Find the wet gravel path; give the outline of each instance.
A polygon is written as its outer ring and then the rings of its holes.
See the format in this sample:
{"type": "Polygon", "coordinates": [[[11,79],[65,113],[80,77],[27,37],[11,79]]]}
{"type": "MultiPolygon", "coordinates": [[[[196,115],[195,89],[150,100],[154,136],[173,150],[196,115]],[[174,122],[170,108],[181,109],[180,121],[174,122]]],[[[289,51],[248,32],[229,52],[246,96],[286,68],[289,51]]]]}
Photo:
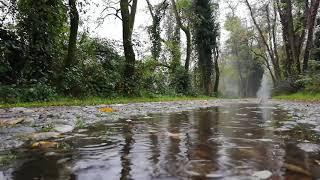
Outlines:
{"type": "MultiPolygon", "coordinates": [[[[148,116],[148,114],[161,113],[166,113],[179,112],[216,106],[222,106],[225,104],[243,103],[258,104],[258,99],[233,99],[229,100],[206,100],[188,101],[166,102],[144,103],[136,103],[122,104],[89,106],[51,107],[29,108],[20,108],[22,107],[12,108],[0,109],[0,152],[20,147],[28,141],[36,141],[48,139],[58,136],[65,133],[69,133],[75,130],[84,127],[100,122],[109,122],[116,121],[120,119],[126,119],[128,120],[134,116],[148,116]],[[100,108],[111,108],[112,112],[103,112],[100,108]]],[[[279,130],[286,131],[292,129],[301,124],[306,124],[313,131],[320,134],[320,104],[314,103],[310,104],[306,103],[291,102],[271,100],[266,104],[275,104],[280,108],[287,111],[292,118],[288,121],[283,122],[279,130]]]]}

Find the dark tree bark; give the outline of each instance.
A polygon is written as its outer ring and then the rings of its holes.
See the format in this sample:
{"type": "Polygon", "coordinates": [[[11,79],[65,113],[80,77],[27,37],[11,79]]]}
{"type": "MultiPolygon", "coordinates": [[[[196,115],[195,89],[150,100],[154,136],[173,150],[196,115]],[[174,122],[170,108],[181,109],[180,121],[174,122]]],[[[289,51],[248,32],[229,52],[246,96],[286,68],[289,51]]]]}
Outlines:
{"type": "Polygon", "coordinates": [[[180,29],[185,33],[186,37],[187,48],[185,64],[185,69],[188,73],[189,70],[191,54],[192,49],[191,44],[191,36],[190,27],[188,26],[184,26],[181,21],[181,18],[178,12],[176,5],[175,0],[171,0],[171,1],[173,8],[173,9],[177,23],[180,29]]]}
{"type": "Polygon", "coordinates": [[[213,91],[212,89],[213,87],[212,80],[213,70],[213,66],[211,49],[208,47],[202,46],[205,44],[201,44],[203,45],[198,46],[198,51],[199,61],[201,72],[202,85],[206,95],[211,96],[213,91]]]}
{"type": "Polygon", "coordinates": [[[67,57],[65,61],[65,67],[69,67],[75,64],[76,64],[76,49],[77,39],[79,20],[79,15],[76,4],[76,0],[69,0],[68,3],[69,3],[70,13],[70,32],[69,39],[68,52],[67,57]]]}
{"type": "Polygon", "coordinates": [[[218,60],[219,58],[219,49],[216,47],[214,51],[214,60],[215,76],[215,80],[213,93],[214,93],[217,98],[218,95],[218,91],[220,79],[220,72],[218,60]]]}
{"type": "MultiPolygon", "coordinates": [[[[298,7],[293,7],[292,0],[276,0],[280,17],[280,21],[282,26],[282,31],[286,53],[287,58],[286,62],[287,76],[295,76],[301,73],[301,66],[300,57],[303,52],[303,45],[305,41],[307,22],[308,16],[310,9],[309,5],[309,1],[306,0],[304,6],[297,8],[302,8],[303,14],[298,11],[296,14],[292,14],[298,10],[293,10],[298,7]],[[294,20],[294,16],[296,17],[294,20]]],[[[318,1],[320,0],[315,0],[318,1]]]]}
{"type": "Polygon", "coordinates": [[[308,63],[310,56],[310,52],[312,48],[313,43],[313,39],[315,24],[315,22],[317,15],[319,7],[319,4],[320,0],[312,0],[311,3],[311,7],[309,13],[307,22],[308,32],[307,40],[306,45],[304,57],[303,62],[303,72],[306,72],[308,69],[308,63]]]}
{"type": "Polygon", "coordinates": [[[136,11],[137,7],[137,0],[133,0],[131,6],[128,0],[121,0],[120,3],[120,7],[122,19],[122,23],[123,33],[122,31],[123,39],[123,43],[125,59],[126,60],[124,72],[124,92],[131,94],[134,87],[134,83],[133,81],[135,73],[135,54],[133,49],[132,36],[135,18],[136,11]],[[130,7],[130,12],[129,10],[130,7]]]}

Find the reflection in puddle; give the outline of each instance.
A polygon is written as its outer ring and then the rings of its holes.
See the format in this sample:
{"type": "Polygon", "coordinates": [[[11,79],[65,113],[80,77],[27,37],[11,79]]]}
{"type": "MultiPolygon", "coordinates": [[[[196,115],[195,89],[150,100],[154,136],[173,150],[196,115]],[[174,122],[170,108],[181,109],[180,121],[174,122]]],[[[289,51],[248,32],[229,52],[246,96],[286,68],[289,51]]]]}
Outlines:
{"type": "Polygon", "coordinates": [[[313,151],[307,152],[302,150],[304,144],[299,144],[294,140],[284,140],[280,134],[272,127],[275,122],[288,119],[286,113],[272,106],[264,106],[243,104],[236,104],[228,106],[211,108],[174,114],[152,115],[134,119],[132,121],[120,120],[114,123],[101,124],[86,130],[79,130],[76,134],[60,140],[72,146],[69,150],[53,153],[47,157],[45,152],[28,150],[22,158],[18,160],[11,168],[4,168],[0,173],[0,179],[5,177],[9,179],[22,180],[29,179],[58,180],[72,179],[83,180],[122,179],[165,179],[212,178],[243,179],[251,178],[253,174],[272,173],[272,179],[308,179],[320,177],[319,166],[315,161],[320,159],[319,155],[313,151]]]}

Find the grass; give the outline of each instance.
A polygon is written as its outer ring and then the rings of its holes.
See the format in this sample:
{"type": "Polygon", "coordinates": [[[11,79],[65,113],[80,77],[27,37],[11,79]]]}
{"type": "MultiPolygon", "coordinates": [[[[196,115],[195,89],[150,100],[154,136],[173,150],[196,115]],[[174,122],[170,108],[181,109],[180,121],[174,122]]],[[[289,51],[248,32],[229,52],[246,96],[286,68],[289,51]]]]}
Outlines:
{"type": "Polygon", "coordinates": [[[158,97],[130,97],[108,98],[104,98],[94,97],[82,99],[72,98],[58,98],[57,100],[46,102],[25,102],[9,104],[0,104],[0,108],[21,107],[38,107],[59,106],[85,106],[89,105],[110,104],[122,104],[140,102],[153,102],[174,101],[195,100],[203,100],[214,99],[213,97],[203,96],[196,97],[180,96],[160,96],[158,97]]]}
{"type": "Polygon", "coordinates": [[[76,129],[81,129],[85,128],[85,124],[86,126],[84,119],[80,118],[77,118],[76,124],[75,125],[76,129]]]}
{"type": "Polygon", "coordinates": [[[297,93],[286,95],[281,95],[273,97],[275,99],[284,100],[295,101],[299,101],[316,102],[320,102],[320,93],[315,93],[303,92],[299,92],[297,93]]]}

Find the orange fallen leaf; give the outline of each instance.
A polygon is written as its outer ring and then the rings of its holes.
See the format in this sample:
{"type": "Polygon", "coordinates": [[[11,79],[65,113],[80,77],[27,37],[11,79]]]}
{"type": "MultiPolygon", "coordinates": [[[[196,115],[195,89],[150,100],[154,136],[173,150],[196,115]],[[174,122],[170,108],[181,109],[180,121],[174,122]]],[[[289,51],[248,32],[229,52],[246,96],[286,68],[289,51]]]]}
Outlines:
{"type": "Polygon", "coordinates": [[[105,108],[100,108],[99,111],[108,113],[113,112],[115,111],[113,109],[108,107],[103,107],[105,108]]]}
{"type": "Polygon", "coordinates": [[[51,148],[56,148],[58,147],[58,143],[56,142],[44,141],[40,141],[32,144],[32,148],[46,149],[51,148]]]}

